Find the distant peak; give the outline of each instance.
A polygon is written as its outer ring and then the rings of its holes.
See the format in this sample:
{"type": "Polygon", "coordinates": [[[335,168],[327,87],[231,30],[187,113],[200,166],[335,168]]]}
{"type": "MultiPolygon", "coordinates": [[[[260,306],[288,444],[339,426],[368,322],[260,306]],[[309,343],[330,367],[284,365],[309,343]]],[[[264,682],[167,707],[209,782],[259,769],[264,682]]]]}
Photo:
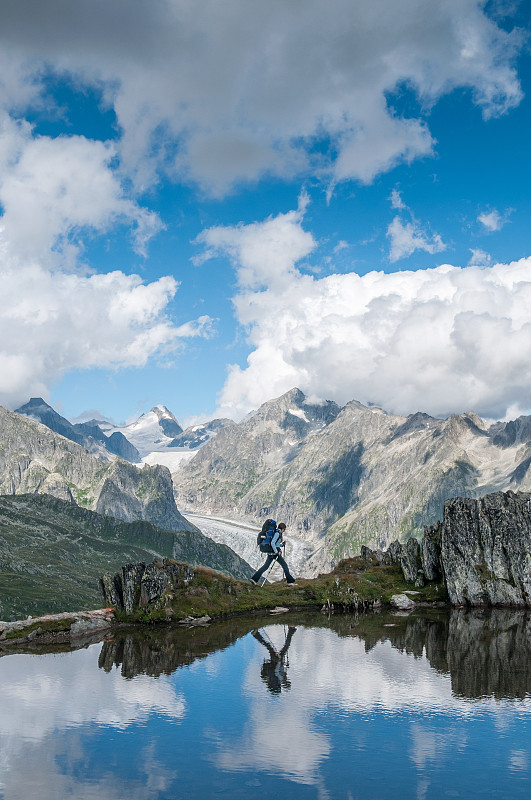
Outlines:
{"type": "Polygon", "coordinates": [[[175,417],[169,410],[166,406],[161,404],[156,404],[150,411],[155,414],[159,419],[164,418],[173,419],[171,420],[177,421],[175,417]]]}
{"type": "Polygon", "coordinates": [[[39,397],[32,397],[27,403],[14,410],[18,413],[34,410],[39,408],[43,408],[53,410],[49,404],[45,402],[43,398],[39,397]]]}

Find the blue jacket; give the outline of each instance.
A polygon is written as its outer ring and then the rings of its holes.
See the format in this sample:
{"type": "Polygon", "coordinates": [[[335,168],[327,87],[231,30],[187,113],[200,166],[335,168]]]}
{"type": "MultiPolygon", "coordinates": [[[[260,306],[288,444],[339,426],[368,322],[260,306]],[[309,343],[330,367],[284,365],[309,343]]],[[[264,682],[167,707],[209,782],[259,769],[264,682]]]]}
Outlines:
{"type": "Polygon", "coordinates": [[[271,541],[271,545],[273,552],[275,555],[280,552],[282,544],[282,531],[278,528],[276,528],[271,541]]]}

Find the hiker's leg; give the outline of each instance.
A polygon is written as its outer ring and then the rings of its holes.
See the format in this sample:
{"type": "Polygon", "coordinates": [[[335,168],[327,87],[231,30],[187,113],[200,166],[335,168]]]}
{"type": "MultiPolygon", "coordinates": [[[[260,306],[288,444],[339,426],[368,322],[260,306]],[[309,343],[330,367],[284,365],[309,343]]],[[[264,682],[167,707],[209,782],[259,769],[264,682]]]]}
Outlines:
{"type": "Polygon", "coordinates": [[[292,583],[295,580],[291,574],[288,565],[280,553],[277,557],[277,560],[282,567],[284,571],[285,576],[288,583],[292,583]]]}
{"type": "Polygon", "coordinates": [[[256,571],[250,579],[254,581],[259,581],[263,574],[267,569],[270,565],[274,558],[272,554],[268,555],[264,564],[257,572],[256,571]]]}

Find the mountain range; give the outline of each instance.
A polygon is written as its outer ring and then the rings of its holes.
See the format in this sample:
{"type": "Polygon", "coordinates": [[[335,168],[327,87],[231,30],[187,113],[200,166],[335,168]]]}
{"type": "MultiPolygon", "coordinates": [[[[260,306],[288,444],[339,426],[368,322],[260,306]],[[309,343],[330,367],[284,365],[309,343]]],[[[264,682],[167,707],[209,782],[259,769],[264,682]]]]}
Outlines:
{"type": "Polygon", "coordinates": [[[298,388],[266,403],[259,410],[236,426],[228,427],[204,445],[193,459],[184,463],[172,474],[177,501],[184,510],[228,516],[255,522],[269,516],[286,521],[289,529],[313,545],[314,551],[303,571],[309,575],[330,568],[342,558],[357,554],[363,544],[385,550],[392,540],[422,535],[423,527],[442,517],[443,500],[458,495],[477,498],[495,490],[531,489],[531,417],[525,416],[511,422],[488,423],[472,412],[439,420],[421,412],[403,417],[353,401],[341,408],[330,402],[311,403],[298,388]]]}
{"type": "Polygon", "coordinates": [[[166,467],[159,465],[138,467],[119,458],[109,461],[95,456],[82,446],[54,432],[40,422],[0,407],[0,494],[48,494],[96,512],[126,521],[146,520],[172,531],[197,531],[196,527],[182,516],[175,503],[170,472],[166,467]]]}
{"type": "MultiPolygon", "coordinates": [[[[181,512],[209,514],[259,525],[268,515],[288,523],[288,529],[311,554],[300,571],[308,576],[330,568],[342,558],[358,554],[362,544],[385,550],[392,540],[422,535],[424,526],[441,518],[444,499],[458,495],[477,498],[495,490],[531,490],[531,417],[522,416],[513,421],[488,423],[472,411],[440,420],[421,412],[404,417],[353,401],[342,407],[331,401],[312,402],[297,388],[265,403],[239,423],[222,419],[184,430],[165,406],[156,406],[133,423],[119,428],[95,419],[85,425],[97,425],[107,440],[120,433],[148,464],[150,458],[155,467],[140,470],[113,455],[98,453],[99,459],[60,436],[49,442],[43,426],[22,432],[21,416],[0,410],[0,430],[19,419],[16,437],[7,447],[5,464],[0,466],[0,493],[43,491],[124,520],[146,519],[171,530],[194,528],[172,504],[172,479],[163,465],[171,450],[178,454],[172,474],[174,495],[181,512]]],[[[58,425],[57,417],[41,411],[42,422],[58,425]]],[[[73,425],[75,435],[87,433],[73,425]]],[[[30,401],[30,409],[43,405],[30,401]]]]}
{"type": "Polygon", "coordinates": [[[202,423],[183,429],[173,414],[163,405],[157,405],[134,421],[125,425],[117,426],[107,420],[94,418],[80,423],[72,423],[61,415],[42,399],[33,397],[24,405],[16,409],[16,413],[24,415],[41,423],[51,430],[80,445],[103,460],[112,460],[117,456],[132,463],[160,464],[175,469],[182,460],[192,457],[197,449],[218,433],[222,428],[236,424],[232,420],[224,418],[202,423]]]}

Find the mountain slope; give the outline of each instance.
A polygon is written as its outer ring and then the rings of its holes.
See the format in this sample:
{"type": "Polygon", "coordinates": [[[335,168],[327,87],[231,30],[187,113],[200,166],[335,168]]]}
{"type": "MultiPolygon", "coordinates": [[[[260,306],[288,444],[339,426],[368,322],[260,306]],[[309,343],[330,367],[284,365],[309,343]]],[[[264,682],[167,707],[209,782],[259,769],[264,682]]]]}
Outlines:
{"type": "Polygon", "coordinates": [[[7,619],[64,611],[87,610],[102,605],[97,581],[103,572],[117,570],[125,563],[150,562],[155,558],[166,556],[194,565],[207,566],[238,578],[246,578],[251,572],[250,566],[226,546],[217,544],[198,532],[170,532],[143,521],[128,523],[109,518],[46,495],[0,496],[0,618],[7,619]]]}
{"type": "Polygon", "coordinates": [[[301,428],[292,439],[286,433],[291,418],[289,408],[305,409],[305,397],[297,389],[263,405],[252,419],[219,434],[173,476],[179,504],[190,511],[230,515],[256,522],[269,515],[287,522],[289,528],[314,545],[316,550],[304,569],[307,575],[329,568],[341,558],[357,554],[362,544],[385,549],[392,540],[421,535],[424,526],[441,517],[444,499],[457,495],[476,497],[500,489],[529,489],[531,485],[531,419],[525,416],[511,423],[488,425],[472,412],[442,420],[420,413],[404,418],[352,401],[319,428],[301,428]]]}
{"type": "Polygon", "coordinates": [[[7,410],[0,406],[0,494],[46,493],[95,511],[127,521],[147,520],[173,531],[198,529],[182,516],[175,505],[171,476],[168,470],[161,466],[138,468],[120,459],[105,462],[89,453],[81,446],[51,431],[47,427],[32,419],[7,410]]]}
{"type": "Polygon", "coordinates": [[[245,517],[256,518],[268,513],[254,503],[248,503],[245,498],[253,496],[252,491],[262,480],[294,458],[303,444],[332,421],[339,412],[339,406],[329,401],[322,405],[308,403],[300,390],[294,389],[281,397],[266,403],[248,419],[239,424],[223,428],[216,437],[207,442],[192,460],[184,464],[174,475],[175,492],[180,502],[192,510],[197,509],[210,514],[235,512],[245,517]]]}

